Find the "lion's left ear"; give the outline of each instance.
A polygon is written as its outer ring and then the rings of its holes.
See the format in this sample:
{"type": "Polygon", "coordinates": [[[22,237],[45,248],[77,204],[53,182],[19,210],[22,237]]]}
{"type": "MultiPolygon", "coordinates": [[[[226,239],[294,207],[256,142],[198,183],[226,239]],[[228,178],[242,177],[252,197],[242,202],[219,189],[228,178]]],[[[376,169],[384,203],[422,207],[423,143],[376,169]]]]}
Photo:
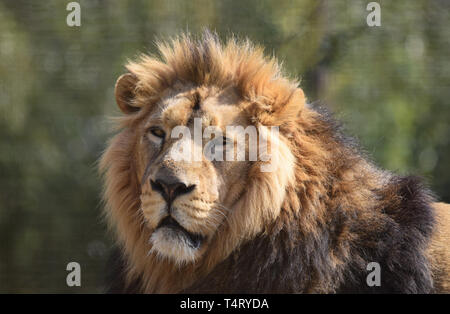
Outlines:
{"type": "Polygon", "coordinates": [[[118,106],[123,113],[128,114],[139,111],[141,108],[134,103],[136,86],[138,79],[133,73],[127,73],[120,76],[117,81],[115,87],[115,96],[118,106]]]}
{"type": "Polygon", "coordinates": [[[281,124],[285,122],[293,120],[295,121],[297,116],[304,106],[306,101],[304,93],[301,88],[296,88],[294,92],[290,96],[287,101],[283,103],[279,106],[274,105],[276,107],[273,114],[274,118],[278,123],[276,124],[281,124]]]}
{"type": "Polygon", "coordinates": [[[250,116],[264,125],[277,126],[283,125],[291,122],[295,122],[306,101],[304,93],[301,88],[297,88],[288,94],[287,93],[283,96],[276,95],[274,91],[275,96],[269,97],[269,100],[265,100],[253,103],[248,108],[250,116]]]}

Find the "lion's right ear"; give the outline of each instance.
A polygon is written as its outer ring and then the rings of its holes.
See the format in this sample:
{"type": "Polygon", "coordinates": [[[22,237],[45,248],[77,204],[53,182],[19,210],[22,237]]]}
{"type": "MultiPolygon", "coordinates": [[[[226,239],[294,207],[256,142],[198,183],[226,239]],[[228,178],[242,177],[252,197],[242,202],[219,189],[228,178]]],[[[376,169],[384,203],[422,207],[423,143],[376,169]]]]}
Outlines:
{"type": "Polygon", "coordinates": [[[120,76],[117,81],[115,87],[115,96],[118,106],[123,113],[127,114],[139,111],[140,109],[134,102],[136,86],[138,79],[133,73],[127,73],[120,76]]]}

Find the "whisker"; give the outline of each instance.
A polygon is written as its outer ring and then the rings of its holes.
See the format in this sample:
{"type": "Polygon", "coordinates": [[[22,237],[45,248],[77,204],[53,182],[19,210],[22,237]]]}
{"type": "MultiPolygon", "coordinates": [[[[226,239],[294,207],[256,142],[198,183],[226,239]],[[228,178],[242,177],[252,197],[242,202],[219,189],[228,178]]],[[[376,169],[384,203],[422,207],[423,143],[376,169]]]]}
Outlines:
{"type": "Polygon", "coordinates": [[[217,204],[219,203],[215,204],[215,205],[220,207],[220,208],[229,212],[231,210],[225,206],[221,204],[217,204]]]}
{"type": "Polygon", "coordinates": [[[224,210],[228,212],[230,211],[229,209],[224,206],[220,204],[215,204],[219,207],[214,207],[214,209],[216,209],[218,213],[220,213],[225,219],[220,223],[218,227],[220,227],[224,222],[225,221],[229,223],[230,222],[229,219],[228,215],[227,215],[222,211],[224,210]]]}

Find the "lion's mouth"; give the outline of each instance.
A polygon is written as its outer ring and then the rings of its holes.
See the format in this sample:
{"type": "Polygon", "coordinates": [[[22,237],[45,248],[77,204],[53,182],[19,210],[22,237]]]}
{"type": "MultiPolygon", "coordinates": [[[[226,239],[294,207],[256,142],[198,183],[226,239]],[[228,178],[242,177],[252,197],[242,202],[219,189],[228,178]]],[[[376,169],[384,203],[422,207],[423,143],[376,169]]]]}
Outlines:
{"type": "Polygon", "coordinates": [[[183,236],[186,240],[189,240],[187,242],[192,248],[197,249],[200,247],[205,237],[199,234],[192,233],[188,231],[184,228],[174,219],[170,216],[167,216],[160,222],[156,229],[157,230],[160,228],[167,228],[172,230],[183,236]]]}

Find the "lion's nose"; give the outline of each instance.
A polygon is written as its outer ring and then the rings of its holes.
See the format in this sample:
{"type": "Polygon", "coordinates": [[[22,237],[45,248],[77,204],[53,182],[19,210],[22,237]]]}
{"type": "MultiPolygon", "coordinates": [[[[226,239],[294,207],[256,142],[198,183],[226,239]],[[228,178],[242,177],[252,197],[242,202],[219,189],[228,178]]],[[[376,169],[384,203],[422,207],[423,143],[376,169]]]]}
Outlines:
{"type": "Polygon", "coordinates": [[[153,190],[158,191],[169,204],[177,197],[181,195],[189,193],[194,190],[196,186],[195,184],[187,186],[187,185],[181,182],[169,183],[159,179],[154,181],[150,179],[151,186],[153,190]]]}

